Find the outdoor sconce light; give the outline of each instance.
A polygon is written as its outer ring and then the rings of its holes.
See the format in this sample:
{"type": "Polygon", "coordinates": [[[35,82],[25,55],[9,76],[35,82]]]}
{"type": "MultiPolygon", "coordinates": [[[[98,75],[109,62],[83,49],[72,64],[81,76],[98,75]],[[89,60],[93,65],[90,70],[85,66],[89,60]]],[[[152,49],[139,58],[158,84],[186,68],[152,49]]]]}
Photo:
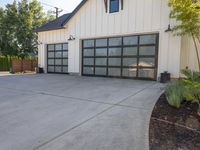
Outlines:
{"type": "Polygon", "coordinates": [[[172,31],[171,26],[169,23],[168,28],[168,29],[164,31],[167,32],[171,32],[172,31]]]}
{"type": "Polygon", "coordinates": [[[72,35],[70,35],[68,41],[76,40],[74,39],[76,38],[72,36],[72,35]]]}

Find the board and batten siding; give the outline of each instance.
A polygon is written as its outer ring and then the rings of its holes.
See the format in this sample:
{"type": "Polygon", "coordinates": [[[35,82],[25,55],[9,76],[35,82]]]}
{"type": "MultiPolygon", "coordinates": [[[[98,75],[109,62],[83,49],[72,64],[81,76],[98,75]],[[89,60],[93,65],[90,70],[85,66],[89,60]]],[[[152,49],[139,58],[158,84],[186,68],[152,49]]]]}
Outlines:
{"type": "Polygon", "coordinates": [[[67,43],[67,38],[68,38],[66,29],[61,29],[57,30],[54,30],[50,31],[40,32],[38,34],[38,41],[42,43],[38,46],[38,66],[44,68],[44,71],[47,72],[47,45],[50,44],[63,43],[67,43]]]}
{"type": "Polygon", "coordinates": [[[167,28],[169,23],[172,25],[177,23],[169,20],[169,14],[170,10],[168,6],[167,1],[163,0],[124,0],[124,9],[117,13],[105,13],[105,8],[103,0],[89,0],[70,21],[67,25],[69,35],[72,35],[77,39],[73,41],[69,41],[69,58],[75,61],[69,61],[69,72],[81,73],[81,40],[86,39],[106,37],[131,35],[138,34],[159,33],[159,44],[158,67],[158,77],[161,72],[166,71],[172,73],[172,77],[179,77],[180,63],[180,53],[181,41],[180,37],[173,37],[172,33],[168,33],[164,32],[167,28]]]}
{"type": "MultiPolygon", "coordinates": [[[[163,32],[167,29],[169,22],[172,26],[177,22],[169,20],[169,14],[170,10],[167,3],[167,0],[124,0],[124,8],[116,13],[106,13],[105,11],[104,0],[88,0],[84,6],[73,16],[66,26],[66,31],[62,31],[68,36],[71,35],[75,37],[75,41],[68,41],[69,47],[69,73],[77,73],[81,74],[81,62],[82,40],[87,39],[107,37],[118,36],[122,36],[138,34],[144,34],[159,33],[159,43],[158,66],[158,77],[161,72],[167,71],[171,73],[173,77],[179,77],[180,65],[180,59],[181,37],[175,37],[170,33],[163,32]]],[[[60,41],[60,35],[56,41],[57,34],[53,30],[54,35],[49,36],[50,32],[44,33],[44,37],[45,43],[53,42],[56,43],[60,41]],[[48,40],[54,38],[51,36],[55,36],[55,40],[48,40]]],[[[41,59],[46,59],[43,55],[41,59]]],[[[62,41],[65,41],[66,36],[62,41]]],[[[44,47],[44,43],[42,46],[44,47]]]]}
{"type": "MultiPolygon", "coordinates": [[[[184,69],[186,68],[186,67],[192,70],[198,71],[198,65],[196,53],[194,43],[191,37],[186,36],[182,38],[181,51],[181,61],[180,63],[181,67],[179,68],[184,69]]],[[[199,49],[199,55],[200,53],[200,45],[197,41],[198,51],[199,49]]]]}

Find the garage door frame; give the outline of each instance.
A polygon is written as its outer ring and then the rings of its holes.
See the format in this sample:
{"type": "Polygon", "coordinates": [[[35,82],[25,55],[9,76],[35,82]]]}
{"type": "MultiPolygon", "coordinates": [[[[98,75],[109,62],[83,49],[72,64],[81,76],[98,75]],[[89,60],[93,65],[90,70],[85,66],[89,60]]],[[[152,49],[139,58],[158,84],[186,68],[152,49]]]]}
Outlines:
{"type": "Polygon", "coordinates": [[[56,74],[68,74],[68,47],[68,43],[52,43],[52,44],[48,44],[46,45],[47,55],[47,73],[56,74]],[[56,50],[56,45],[61,45],[62,48],[60,50],[56,50]],[[62,56],[60,57],[56,57],[56,52],[60,52],[62,56]],[[49,50],[49,46],[51,45],[52,46],[53,44],[54,49],[55,50],[49,50]],[[53,60],[54,62],[54,64],[52,65],[49,64],[49,60],[53,60]],[[57,65],[56,62],[56,60],[61,60],[61,64],[57,65]],[[61,67],[61,71],[59,72],[60,71],[56,71],[56,67],[61,67]],[[54,71],[49,71],[49,67],[54,67],[54,71]],[[54,57],[49,57],[49,53],[54,53],[54,55],[53,55],[54,57]],[[67,56],[65,57],[63,56],[64,54],[65,51],[67,54],[67,56]],[[67,48],[65,49],[64,50],[64,45],[67,45],[67,48]],[[64,59],[67,63],[67,64],[64,64],[64,59]],[[66,70],[67,67],[67,72],[66,70]],[[64,69],[65,67],[65,71],[64,69]]]}
{"type": "MultiPolygon", "coordinates": [[[[149,34],[141,34],[125,36],[116,36],[112,37],[98,38],[86,39],[82,40],[82,51],[81,49],[82,56],[81,54],[82,62],[81,67],[82,69],[81,74],[84,76],[92,76],[101,77],[122,78],[133,79],[152,80],[157,80],[158,62],[159,41],[159,33],[153,33],[149,34]],[[109,45],[109,39],[113,39],[111,38],[122,38],[122,44],[119,46],[114,46],[113,47],[117,48],[117,47],[121,48],[121,55],[119,56],[114,56],[113,58],[117,58],[121,58],[121,67],[120,65],[121,72],[120,76],[112,76],[108,75],[108,68],[118,68],[120,67],[112,66],[112,67],[108,65],[108,59],[111,58],[112,58],[108,53],[109,53],[109,48],[112,48],[112,46],[110,46],[109,45]],[[96,60],[96,58],[102,58],[98,56],[96,56],[96,48],[97,50],[96,44],[96,40],[100,40],[98,39],[107,39],[107,46],[102,47],[103,48],[107,48],[107,56],[106,55],[107,61],[107,65],[103,67],[105,67],[107,68],[107,72],[106,75],[95,75],[95,67],[101,67],[103,66],[97,66],[95,62],[96,60]],[[123,59],[125,58],[136,58],[137,60],[137,66],[135,67],[126,67],[129,68],[135,68],[136,70],[136,77],[128,77],[122,76],[122,69],[126,69],[125,65],[124,67],[123,64],[123,59]],[[90,49],[90,47],[84,48],[84,41],[86,41],[87,40],[94,40],[94,47],[92,47],[94,50],[94,57],[88,57],[84,56],[84,49],[90,49]],[[88,74],[84,74],[83,70],[84,68],[84,66],[87,67],[87,65],[84,65],[84,58],[94,58],[94,65],[92,65],[90,66],[94,68],[94,72],[92,75],[88,74]],[[140,53],[139,51],[141,46],[154,46],[155,48],[155,55],[149,55],[147,56],[138,54],[140,53]],[[142,58],[155,58],[155,62],[153,67],[143,67],[139,66],[139,59],[142,58]],[[155,35],[156,37],[156,39],[155,44],[140,44],[140,38],[143,36],[147,36],[150,35],[155,35]],[[139,70],[143,70],[141,69],[154,69],[154,77],[152,78],[140,77],[138,76],[139,72],[139,70]],[[123,49],[126,47],[137,47],[137,55],[133,56],[124,56],[123,53],[123,49]],[[129,37],[134,37],[134,36],[138,37],[137,45],[135,45],[127,46],[123,45],[124,38],[129,37]]],[[[102,48],[101,47],[97,47],[100,48],[102,48]]],[[[104,57],[105,59],[105,56],[104,57]]]]}

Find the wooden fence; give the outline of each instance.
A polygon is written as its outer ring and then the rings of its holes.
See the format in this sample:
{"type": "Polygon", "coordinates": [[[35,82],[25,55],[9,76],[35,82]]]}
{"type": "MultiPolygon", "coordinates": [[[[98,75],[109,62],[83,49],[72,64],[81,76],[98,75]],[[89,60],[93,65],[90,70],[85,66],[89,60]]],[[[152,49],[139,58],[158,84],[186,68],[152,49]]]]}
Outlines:
{"type": "Polygon", "coordinates": [[[37,64],[37,60],[33,59],[27,60],[13,59],[12,62],[12,73],[21,72],[31,71],[35,71],[35,69],[38,65],[37,64]]]}

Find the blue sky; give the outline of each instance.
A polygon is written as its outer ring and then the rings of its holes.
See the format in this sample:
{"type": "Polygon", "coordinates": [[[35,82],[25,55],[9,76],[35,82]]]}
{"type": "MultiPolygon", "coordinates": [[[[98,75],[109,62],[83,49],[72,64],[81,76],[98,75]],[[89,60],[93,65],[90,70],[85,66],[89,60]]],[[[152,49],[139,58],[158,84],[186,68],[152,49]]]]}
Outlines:
{"type": "MultiPolygon", "coordinates": [[[[71,12],[82,0],[39,0],[40,2],[54,6],[64,9],[63,13],[71,12]]],[[[0,5],[1,7],[5,7],[6,4],[11,3],[14,1],[12,0],[0,0],[0,5]]],[[[50,10],[56,10],[51,7],[47,6],[43,4],[43,5],[45,11],[50,10]]],[[[16,0],[18,1],[20,0],[16,0]]]]}

